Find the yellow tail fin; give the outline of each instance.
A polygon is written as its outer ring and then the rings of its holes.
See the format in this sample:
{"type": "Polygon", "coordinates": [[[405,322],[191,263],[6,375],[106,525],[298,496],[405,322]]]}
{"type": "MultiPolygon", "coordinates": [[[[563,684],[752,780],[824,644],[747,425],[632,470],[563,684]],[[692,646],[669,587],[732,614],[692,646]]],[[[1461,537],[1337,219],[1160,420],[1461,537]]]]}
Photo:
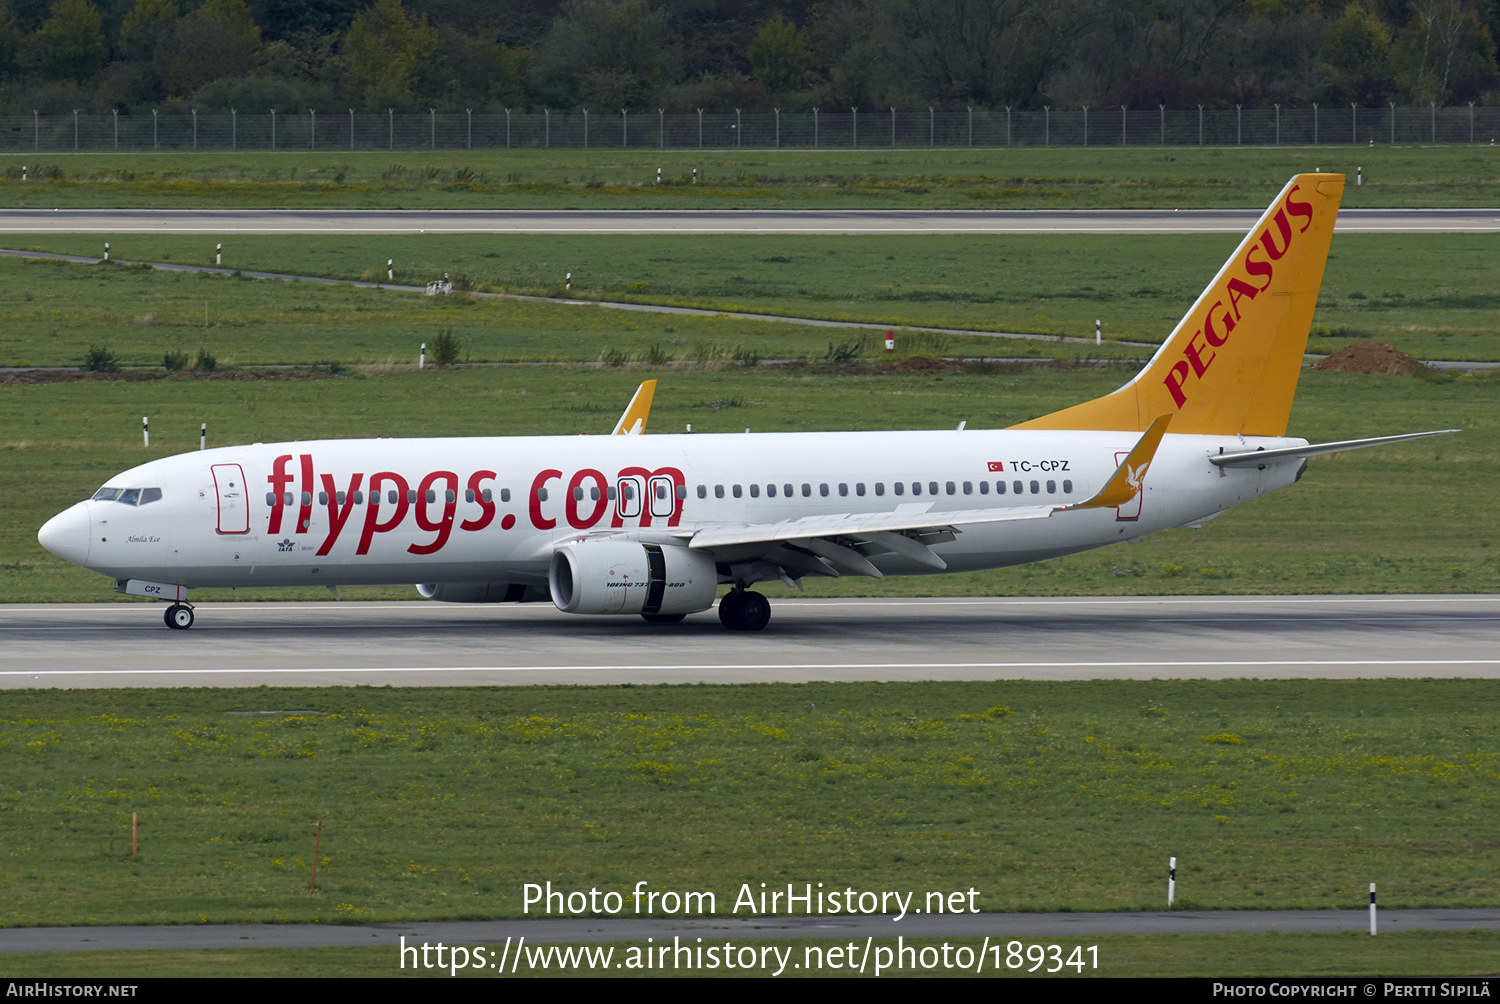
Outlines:
{"type": "Polygon", "coordinates": [[[1306,174],[1293,177],[1144,369],[1128,383],[1111,394],[1013,427],[1024,429],[1145,431],[1158,416],[1173,415],[1173,433],[1281,436],[1285,434],[1344,185],[1344,175],[1306,174]]]}

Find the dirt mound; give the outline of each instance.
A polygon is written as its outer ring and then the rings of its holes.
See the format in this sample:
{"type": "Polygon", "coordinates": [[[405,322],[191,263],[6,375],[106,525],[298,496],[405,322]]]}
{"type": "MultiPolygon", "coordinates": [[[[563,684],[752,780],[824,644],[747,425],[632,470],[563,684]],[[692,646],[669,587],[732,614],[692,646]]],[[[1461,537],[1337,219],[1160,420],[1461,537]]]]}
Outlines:
{"type": "Polygon", "coordinates": [[[1387,344],[1370,341],[1361,341],[1350,345],[1323,359],[1311,368],[1327,372],[1350,372],[1364,374],[1403,375],[1415,375],[1428,372],[1428,368],[1415,358],[1398,350],[1387,344]]]}

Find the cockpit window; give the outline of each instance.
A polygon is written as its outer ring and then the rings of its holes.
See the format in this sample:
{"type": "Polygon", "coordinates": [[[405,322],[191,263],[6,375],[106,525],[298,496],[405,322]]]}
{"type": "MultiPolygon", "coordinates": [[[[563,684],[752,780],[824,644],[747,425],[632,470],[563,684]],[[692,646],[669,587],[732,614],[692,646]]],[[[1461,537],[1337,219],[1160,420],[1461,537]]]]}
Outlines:
{"type": "Polygon", "coordinates": [[[131,506],[145,505],[162,499],[162,490],[156,487],[146,488],[131,488],[123,489],[111,487],[105,487],[96,492],[91,500],[106,501],[117,501],[131,506]]]}

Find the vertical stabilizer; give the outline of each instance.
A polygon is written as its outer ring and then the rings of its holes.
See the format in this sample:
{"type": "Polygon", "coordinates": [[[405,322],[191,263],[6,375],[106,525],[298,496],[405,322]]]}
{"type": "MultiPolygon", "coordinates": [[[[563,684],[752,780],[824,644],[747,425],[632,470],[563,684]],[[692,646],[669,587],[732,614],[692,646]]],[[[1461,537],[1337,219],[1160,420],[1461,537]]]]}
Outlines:
{"type": "Polygon", "coordinates": [[[1013,427],[1021,429],[1145,431],[1160,415],[1173,415],[1173,433],[1281,436],[1285,434],[1344,185],[1344,175],[1303,174],[1290,181],[1143,370],[1125,386],[1108,395],[1013,427]]]}

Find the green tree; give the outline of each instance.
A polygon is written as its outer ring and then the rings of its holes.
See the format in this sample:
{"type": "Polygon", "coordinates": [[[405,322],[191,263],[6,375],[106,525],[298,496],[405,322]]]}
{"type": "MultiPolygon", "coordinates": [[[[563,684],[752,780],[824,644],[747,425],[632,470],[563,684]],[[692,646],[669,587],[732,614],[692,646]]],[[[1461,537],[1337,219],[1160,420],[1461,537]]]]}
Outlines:
{"type": "Polygon", "coordinates": [[[547,99],[556,107],[576,105],[613,112],[623,108],[639,110],[653,108],[663,80],[670,51],[670,27],[666,14],[650,6],[647,0],[571,0],[536,52],[536,69],[547,99]]]}
{"type": "Polygon", "coordinates": [[[1461,81],[1470,86],[1465,89],[1472,95],[1480,88],[1474,85],[1481,80],[1493,85],[1495,70],[1493,41],[1472,7],[1461,0],[1413,0],[1410,20],[1398,34],[1391,48],[1391,60],[1396,86],[1406,100],[1415,104],[1446,103],[1454,96],[1455,84],[1461,81]]]}
{"type": "Polygon", "coordinates": [[[440,92],[441,58],[438,49],[438,33],[423,20],[413,23],[398,0],[379,0],[375,5],[355,18],[345,41],[345,55],[348,61],[347,85],[351,98],[370,109],[413,105],[418,99],[431,100],[440,92]]]}
{"type": "Polygon", "coordinates": [[[782,94],[805,89],[808,85],[807,74],[813,63],[813,56],[810,48],[794,26],[785,22],[779,15],[764,24],[750,46],[747,54],[755,77],[767,91],[773,94],[782,94]]]}
{"type": "Polygon", "coordinates": [[[1324,57],[1324,96],[1339,103],[1355,101],[1367,104],[1383,103],[1389,85],[1390,29],[1378,14],[1363,2],[1348,4],[1329,29],[1325,38],[1324,57]]]}
{"type": "Polygon", "coordinates": [[[103,35],[101,17],[97,9],[85,0],[54,0],[47,19],[36,35],[37,70],[49,80],[71,80],[81,85],[90,82],[98,75],[108,54],[103,35]]]}
{"type": "Polygon", "coordinates": [[[128,65],[127,82],[129,100],[157,103],[167,97],[166,82],[172,60],[177,51],[176,40],[179,11],[170,0],[139,0],[123,20],[120,35],[120,53],[128,65]]]}
{"type": "Polygon", "coordinates": [[[181,19],[177,31],[178,50],[170,70],[169,83],[172,94],[187,96],[208,81],[224,77],[241,77],[247,75],[257,64],[261,47],[260,32],[243,0],[208,0],[204,5],[181,19]]]}
{"type": "Polygon", "coordinates": [[[23,40],[21,33],[7,10],[0,6],[0,82],[13,78],[19,72],[19,63],[23,40]]]}

